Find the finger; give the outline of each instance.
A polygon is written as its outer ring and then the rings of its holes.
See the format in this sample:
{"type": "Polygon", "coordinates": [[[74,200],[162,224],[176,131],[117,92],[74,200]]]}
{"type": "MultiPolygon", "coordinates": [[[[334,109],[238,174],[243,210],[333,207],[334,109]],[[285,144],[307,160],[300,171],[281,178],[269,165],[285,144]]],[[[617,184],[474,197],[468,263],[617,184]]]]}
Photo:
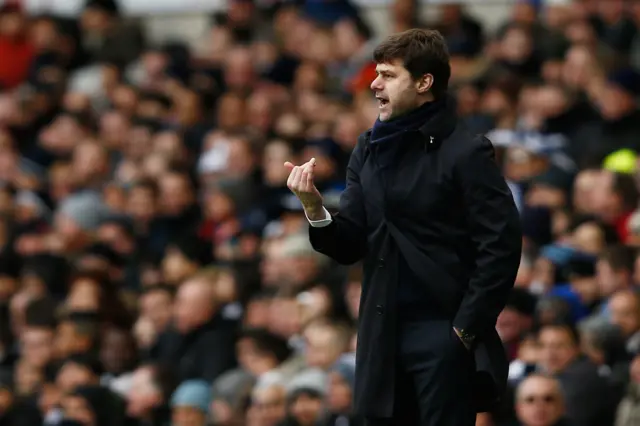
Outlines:
{"type": "Polygon", "coordinates": [[[295,167],[294,164],[288,161],[284,163],[284,165],[287,169],[291,171],[295,167]]]}
{"type": "Polygon", "coordinates": [[[299,166],[295,166],[292,172],[292,187],[294,191],[299,191],[300,189],[300,184],[302,172],[302,168],[299,166]]]}
{"type": "Polygon", "coordinates": [[[314,168],[315,164],[311,163],[305,169],[304,179],[304,183],[306,187],[306,189],[310,191],[314,186],[314,168]]]}
{"type": "Polygon", "coordinates": [[[301,175],[300,186],[303,191],[309,191],[308,182],[309,169],[312,168],[308,165],[303,168],[302,169],[301,175]]]}
{"type": "Polygon", "coordinates": [[[288,184],[289,189],[293,190],[294,181],[296,173],[296,168],[295,166],[292,168],[287,181],[287,186],[288,184]]]}
{"type": "Polygon", "coordinates": [[[311,158],[311,159],[302,165],[301,167],[307,167],[314,166],[316,161],[315,158],[311,158]]]}
{"type": "Polygon", "coordinates": [[[313,169],[311,168],[306,177],[307,178],[306,183],[308,190],[311,191],[315,186],[314,180],[314,176],[313,169]]]}

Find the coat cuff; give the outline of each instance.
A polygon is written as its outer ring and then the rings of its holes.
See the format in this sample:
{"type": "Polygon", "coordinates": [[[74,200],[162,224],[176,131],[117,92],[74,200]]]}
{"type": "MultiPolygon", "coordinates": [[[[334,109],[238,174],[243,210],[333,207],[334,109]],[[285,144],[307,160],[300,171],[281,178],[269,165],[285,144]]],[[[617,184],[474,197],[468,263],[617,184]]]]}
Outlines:
{"type": "Polygon", "coordinates": [[[325,227],[331,224],[332,220],[332,218],[329,212],[323,206],[323,210],[325,214],[325,218],[323,219],[313,221],[309,219],[305,210],[305,215],[310,225],[311,226],[315,228],[320,228],[325,227]]]}

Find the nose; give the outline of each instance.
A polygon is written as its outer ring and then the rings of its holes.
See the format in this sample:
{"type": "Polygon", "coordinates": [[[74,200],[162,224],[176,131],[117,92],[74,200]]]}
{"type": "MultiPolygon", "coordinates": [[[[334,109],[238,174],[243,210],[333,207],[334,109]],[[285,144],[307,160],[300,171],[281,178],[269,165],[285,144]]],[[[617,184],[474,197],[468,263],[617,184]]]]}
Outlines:
{"type": "Polygon", "coordinates": [[[370,86],[371,90],[375,92],[378,92],[383,90],[383,86],[381,77],[379,76],[377,76],[372,82],[370,86]]]}

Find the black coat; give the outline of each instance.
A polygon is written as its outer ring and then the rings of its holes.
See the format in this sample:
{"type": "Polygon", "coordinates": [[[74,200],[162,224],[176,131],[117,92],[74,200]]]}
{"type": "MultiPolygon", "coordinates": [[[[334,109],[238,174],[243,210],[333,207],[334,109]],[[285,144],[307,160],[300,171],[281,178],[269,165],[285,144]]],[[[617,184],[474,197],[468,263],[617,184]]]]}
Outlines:
{"type": "Polygon", "coordinates": [[[177,378],[180,382],[192,379],[201,379],[212,382],[224,372],[236,367],[235,351],[236,323],[223,318],[220,314],[216,314],[209,322],[188,334],[184,335],[174,329],[170,328],[160,335],[158,340],[151,351],[150,358],[155,361],[174,367],[177,372],[177,378]]]}
{"type": "Polygon", "coordinates": [[[310,239],[314,248],[343,264],[352,264],[363,259],[364,277],[359,320],[355,396],[356,414],[373,417],[391,417],[393,408],[396,325],[395,292],[399,276],[408,276],[398,268],[407,267],[451,320],[452,325],[476,336],[475,355],[477,368],[476,383],[478,411],[483,411],[500,397],[506,388],[508,363],[504,349],[495,330],[495,322],[504,305],[515,280],[521,256],[521,232],[519,216],[510,191],[494,159],[493,146],[488,139],[467,133],[456,118],[454,100],[450,100],[416,132],[408,132],[401,144],[370,143],[371,130],[361,135],[350,159],[347,171],[347,186],[341,197],[339,211],[329,226],[318,228],[310,227],[310,239]],[[381,167],[383,158],[391,167],[381,167]],[[391,156],[383,151],[393,149],[391,156]]]}

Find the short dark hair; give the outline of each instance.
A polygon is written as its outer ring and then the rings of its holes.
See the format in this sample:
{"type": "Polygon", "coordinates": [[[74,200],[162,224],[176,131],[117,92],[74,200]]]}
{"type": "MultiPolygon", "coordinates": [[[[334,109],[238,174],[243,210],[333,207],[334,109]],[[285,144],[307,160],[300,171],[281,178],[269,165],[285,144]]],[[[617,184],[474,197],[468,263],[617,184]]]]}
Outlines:
{"type": "Polygon", "coordinates": [[[636,208],[640,199],[635,181],[632,175],[622,173],[614,172],[613,191],[616,194],[620,197],[624,208],[631,210],[636,208]]]}
{"type": "Polygon", "coordinates": [[[391,35],[374,49],[373,58],[376,63],[388,63],[399,59],[415,80],[426,74],[433,74],[434,81],[431,89],[435,98],[440,98],[447,92],[451,71],[449,54],[445,39],[439,31],[426,29],[412,29],[391,35]]]}
{"type": "Polygon", "coordinates": [[[613,245],[615,246],[610,246],[604,249],[602,253],[600,254],[599,259],[607,263],[615,271],[632,271],[634,267],[635,257],[632,249],[623,245],[613,245]]]}
{"type": "Polygon", "coordinates": [[[249,328],[241,331],[240,340],[248,339],[252,341],[258,353],[265,356],[273,356],[279,364],[288,359],[292,352],[288,345],[287,341],[265,329],[259,328],[249,328]]]}
{"type": "Polygon", "coordinates": [[[46,328],[52,329],[56,327],[56,304],[54,300],[48,297],[43,297],[30,301],[27,305],[25,311],[25,322],[27,326],[46,328]]]}
{"type": "Polygon", "coordinates": [[[144,296],[144,295],[157,292],[166,294],[173,300],[176,292],[174,287],[166,284],[155,284],[157,285],[147,286],[141,289],[140,296],[144,296]]]}
{"type": "Polygon", "coordinates": [[[572,344],[579,347],[581,343],[581,337],[579,332],[576,326],[569,322],[562,321],[558,321],[553,323],[542,325],[539,331],[539,334],[543,332],[544,330],[551,329],[565,332],[570,339],[572,344]]]}

